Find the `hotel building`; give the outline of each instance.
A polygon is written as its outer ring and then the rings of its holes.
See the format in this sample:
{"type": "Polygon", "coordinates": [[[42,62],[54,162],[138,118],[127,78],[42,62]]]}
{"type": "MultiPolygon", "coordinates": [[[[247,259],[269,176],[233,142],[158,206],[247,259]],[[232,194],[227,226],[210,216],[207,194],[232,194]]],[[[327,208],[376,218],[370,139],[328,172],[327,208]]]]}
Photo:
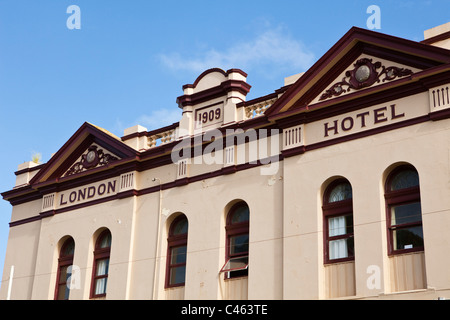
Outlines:
{"type": "Polygon", "coordinates": [[[251,88],[242,69],[208,69],[191,84],[183,86],[183,94],[177,98],[181,121],[151,132],[139,125],[125,130],[123,137],[118,137],[86,121],[45,164],[23,163],[16,173],[16,185],[1,195],[13,205],[0,295],[0,299],[167,299],[224,299],[450,299],[450,23],[425,31],[425,40],[418,42],[353,27],[305,73],[286,78],[284,85],[265,96],[250,100],[245,98],[251,88]]]}

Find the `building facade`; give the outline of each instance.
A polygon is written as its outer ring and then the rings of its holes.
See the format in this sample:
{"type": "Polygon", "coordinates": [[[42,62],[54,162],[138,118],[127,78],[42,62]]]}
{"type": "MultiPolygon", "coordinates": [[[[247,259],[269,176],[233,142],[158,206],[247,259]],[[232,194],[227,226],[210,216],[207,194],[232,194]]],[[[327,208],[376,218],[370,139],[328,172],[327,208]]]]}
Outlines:
{"type": "Polygon", "coordinates": [[[193,84],[185,85],[177,102],[182,112],[180,122],[151,132],[138,125],[126,130],[120,138],[90,123],[84,123],[46,164],[25,163],[19,166],[15,186],[1,195],[13,206],[0,299],[212,299],[425,299],[450,298],[450,183],[450,27],[449,23],[425,32],[425,41],[417,42],[353,27],[305,73],[286,78],[284,86],[268,95],[246,102],[246,96],[251,89],[242,70],[209,69],[199,76],[193,84]]]}

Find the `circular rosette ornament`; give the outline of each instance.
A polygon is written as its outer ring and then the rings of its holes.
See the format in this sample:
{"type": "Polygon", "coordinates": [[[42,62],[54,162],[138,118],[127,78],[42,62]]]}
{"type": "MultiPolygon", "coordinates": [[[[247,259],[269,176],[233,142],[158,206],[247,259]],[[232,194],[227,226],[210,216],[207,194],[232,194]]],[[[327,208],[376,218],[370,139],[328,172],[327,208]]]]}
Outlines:
{"type": "Polygon", "coordinates": [[[347,71],[346,76],[350,78],[348,81],[351,88],[355,89],[359,89],[370,86],[378,80],[379,75],[377,71],[381,66],[381,62],[372,63],[371,59],[364,58],[359,60],[355,63],[355,67],[353,70],[347,71]]]}

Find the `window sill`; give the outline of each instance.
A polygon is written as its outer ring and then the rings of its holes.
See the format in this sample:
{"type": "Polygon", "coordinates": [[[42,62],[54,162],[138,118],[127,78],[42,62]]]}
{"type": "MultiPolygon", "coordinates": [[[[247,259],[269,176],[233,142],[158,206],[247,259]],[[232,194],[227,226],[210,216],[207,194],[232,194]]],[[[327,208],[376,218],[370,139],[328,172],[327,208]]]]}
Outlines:
{"type": "Polygon", "coordinates": [[[393,257],[398,256],[412,254],[422,253],[424,252],[424,248],[422,247],[414,249],[399,250],[392,252],[388,254],[389,257],[393,257]]]}
{"type": "Polygon", "coordinates": [[[248,279],[248,275],[244,275],[242,276],[230,278],[225,278],[224,280],[227,282],[236,281],[241,280],[248,279]]]}
{"type": "Polygon", "coordinates": [[[177,286],[164,288],[164,291],[172,291],[184,289],[185,286],[183,285],[181,286],[177,286]]]}
{"type": "Polygon", "coordinates": [[[422,289],[418,289],[401,291],[393,292],[381,293],[377,296],[381,298],[384,297],[387,299],[391,299],[393,295],[394,296],[400,296],[402,295],[426,293],[434,294],[437,291],[433,288],[426,288],[422,289]]]}
{"type": "Polygon", "coordinates": [[[168,291],[171,290],[181,289],[185,287],[185,284],[181,285],[178,285],[165,287],[164,290],[168,291]]]}
{"type": "Polygon", "coordinates": [[[350,258],[345,258],[328,261],[325,261],[324,264],[325,267],[339,264],[343,264],[353,262],[355,261],[354,257],[350,258]]]}

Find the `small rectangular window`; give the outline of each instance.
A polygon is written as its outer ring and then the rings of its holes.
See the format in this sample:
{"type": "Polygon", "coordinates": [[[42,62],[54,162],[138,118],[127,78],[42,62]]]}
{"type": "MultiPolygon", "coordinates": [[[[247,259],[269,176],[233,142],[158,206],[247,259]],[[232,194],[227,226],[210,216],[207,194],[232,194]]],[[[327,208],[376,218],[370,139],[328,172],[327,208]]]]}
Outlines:
{"type": "Polygon", "coordinates": [[[390,208],[391,215],[390,218],[391,227],[390,225],[392,244],[393,251],[402,250],[410,250],[424,247],[423,237],[421,208],[420,201],[392,206],[390,208]]]}
{"type": "Polygon", "coordinates": [[[107,280],[108,276],[109,262],[109,258],[104,258],[106,259],[101,259],[97,260],[96,271],[94,281],[95,279],[95,287],[94,291],[95,295],[105,295],[106,293],[107,280]]]}
{"type": "Polygon", "coordinates": [[[244,256],[240,257],[236,257],[228,259],[220,271],[221,272],[226,272],[237,271],[246,270],[248,267],[248,256],[244,256]]]}
{"type": "Polygon", "coordinates": [[[220,271],[221,273],[225,273],[226,277],[226,279],[234,278],[246,276],[248,275],[248,256],[239,256],[241,257],[237,257],[229,258],[224,265],[220,271]]]}
{"type": "Polygon", "coordinates": [[[62,266],[60,269],[60,273],[58,287],[57,300],[67,300],[69,297],[70,289],[67,282],[70,277],[71,277],[71,273],[70,273],[68,268],[72,266],[62,266]]]}
{"type": "Polygon", "coordinates": [[[353,233],[353,216],[350,214],[343,216],[331,217],[328,219],[329,237],[344,235],[353,233]]]}
{"type": "Polygon", "coordinates": [[[231,236],[230,239],[230,250],[229,252],[230,256],[235,255],[241,254],[249,251],[249,235],[247,234],[241,234],[243,235],[231,236]]]}
{"type": "Polygon", "coordinates": [[[421,206],[420,202],[413,202],[415,203],[404,204],[391,207],[391,225],[396,226],[409,223],[420,222],[422,219],[421,210],[421,206]]]}
{"type": "Polygon", "coordinates": [[[424,246],[422,226],[413,226],[411,227],[407,227],[393,230],[392,239],[393,237],[393,246],[394,250],[410,249],[423,247],[424,246]]]}
{"type": "Polygon", "coordinates": [[[170,249],[170,254],[169,275],[169,286],[181,285],[185,283],[186,263],[187,245],[182,245],[184,246],[174,247],[170,249]]]}
{"type": "Polygon", "coordinates": [[[354,249],[353,226],[353,218],[352,214],[347,214],[349,215],[337,216],[328,218],[328,235],[327,239],[328,243],[328,258],[330,262],[339,259],[353,258],[354,254],[354,249]]]}

